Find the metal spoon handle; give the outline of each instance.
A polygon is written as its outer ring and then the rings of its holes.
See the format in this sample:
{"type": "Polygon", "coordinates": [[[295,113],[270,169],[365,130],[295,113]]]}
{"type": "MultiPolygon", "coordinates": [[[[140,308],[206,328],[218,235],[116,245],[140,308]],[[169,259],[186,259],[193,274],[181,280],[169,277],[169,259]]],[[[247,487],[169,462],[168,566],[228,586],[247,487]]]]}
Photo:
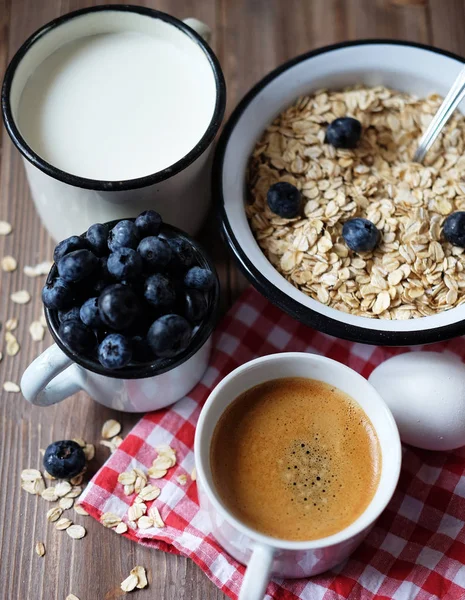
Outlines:
{"type": "Polygon", "coordinates": [[[413,158],[414,162],[422,162],[427,152],[430,148],[456,108],[465,95],[465,67],[463,67],[441,105],[424,133],[420,139],[418,147],[413,158]]]}

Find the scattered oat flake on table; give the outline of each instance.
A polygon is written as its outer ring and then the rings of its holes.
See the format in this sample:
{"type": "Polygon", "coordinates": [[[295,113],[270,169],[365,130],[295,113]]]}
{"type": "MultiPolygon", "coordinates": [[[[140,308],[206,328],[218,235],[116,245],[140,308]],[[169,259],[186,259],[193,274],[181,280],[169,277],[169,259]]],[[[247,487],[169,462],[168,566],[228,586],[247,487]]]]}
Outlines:
{"type": "Polygon", "coordinates": [[[192,481],[196,481],[197,476],[196,469],[195,467],[194,467],[191,473],[191,477],[192,481]]]}
{"type": "Polygon", "coordinates": [[[34,266],[26,265],[23,270],[24,274],[28,277],[34,278],[35,277],[44,276],[48,274],[54,263],[50,261],[44,261],[34,266]]]}
{"type": "Polygon", "coordinates": [[[155,469],[162,470],[171,468],[173,466],[171,458],[167,456],[162,455],[158,457],[153,461],[153,466],[155,469]]]}
{"type": "Polygon", "coordinates": [[[118,534],[122,534],[127,532],[128,531],[128,527],[126,523],[122,522],[120,522],[114,529],[114,531],[118,534]]]}
{"type": "Polygon", "coordinates": [[[122,442],[123,440],[120,436],[116,436],[109,440],[102,440],[100,441],[100,445],[102,445],[110,449],[111,453],[115,452],[116,450],[122,442]]]}
{"type": "Polygon", "coordinates": [[[85,447],[86,446],[86,442],[82,439],[84,438],[76,437],[71,440],[75,442],[81,447],[85,447]]]}
{"type": "Polygon", "coordinates": [[[52,487],[47,488],[43,491],[41,495],[43,499],[50,502],[54,502],[58,501],[58,496],[55,491],[55,489],[52,485],[52,487]]]}
{"type": "Polygon", "coordinates": [[[55,486],[55,490],[56,494],[60,497],[63,497],[70,492],[72,488],[70,483],[67,481],[61,481],[55,486]]]}
{"type": "Polygon", "coordinates": [[[16,338],[10,331],[6,331],[5,335],[6,347],[6,351],[9,356],[14,356],[19,353],[20,347],[20,346],[16,338]]]}
{"type": "Polygon", "coordinates": [[[26,290],[20,290],[18,291],[13,293],[10,297],[13,302],[21,305],[29,303],[31,299],[30,293],[26,290]]]}
{"type": "Polygon", "coordinates": [[[85,444],[83,448],[83,450],[85,457],[87,461],[91,461],[94,458],[95,454],[95,446],[92,444],[85,444]]]}
{"type": "Polygon", "coordinates": [[[74,503],[74,499],[72,498],[66,497],[62,497],[64,498],[60,498],[59,505],[63,510],[67,510],[73,507],[74,503]]]}
{"type": "Polygon", "coordinates": [[[82,486],[78,485],[74,485],[71,490],[71,491],[67,493],[65,497],[68,498],[77,498],[82,492],[82,486]]]}
{"type": "Polygon", "coordinates": [[[178,484],[185,486],[187,482],[187,475],[183,474],[177,477],[178,484]]]}
{"type": "Polygon", "coordinates": [[[138,578],[135,574],[130,574],[121,584],[120,588],[121,587],[122,591],[127,592],[133,591],[136,587],[138,583],[138,578]]]}
{"type": "Polygon", "coordinates": [[[117,421],[113,419],[109,419],[103,424],[101,434],[104,439],[108,439],[112,438],[120,433],[121,429],[121,424],[117,421]]]}
{"type": "Polygon", "coordinates": [[[6,331],[13,331],[17,328],[18,324],[18,319],[15,317],[8,319],[5,324],[5,327],[6,331]]]}
{"type": "Polygon", "coordinates": [[[142,501],[151,501],[157,499],[161,492],[161,489],[156,486],[149,484],[148,484],[141,490],[138,496],[142,501]]]}
{"type": "Polygon", "coordinates": [[[17,262],[15,258],[9,255],[6,256],[1,259],[1,267],[3,271],[8,272],[12,272],[16,270],[17,266],[17,262]]]}
{"type": "Polygon", "coordinates": [[[24,481],[34,481],[43,477],[40,471],[36,469],[23,469],[21,473],[21,479],[24,481]]]}
{"type": "Polygon", "coordinates": [[[148,583],[146,575],[146,571],[144,567],[140,566],[136,566],[131,570],[131,574],[136,576],[138,580],[137,588],[140,589],[147,587],[148,583]]]}
{"type": "Polygon", "coordinates": [[[121,522],[121,518],[117,515],[113,513],[109,512],[108,512],[101,515],[100,520],[103,526],[108,528],[112,528],[116,526],[121,522]]]}
{"type": "Polygon", "coordinates": [[[43,325],[42,325],[40,321],[33,321],[30,326],[29,328],[29,332],[33,341],[42,341],[44,338],[45,333],[45,329],[43,325]]]}
{"type": "Polygon", "coordinates": [[[9,392],[17,393],[21,391],[19,385],[15,383],[10,381],[6,381],[5,383],[4,381],[3,387],[4,391],[9,392]]]}
{"type": "Polygon", "coordinates": [[[79,600],[79,599],[76,595],[72,594],[69,594],[66,598],[65,600],[79,600]]]}
{"type": "Polygon", "coordinates": [[[78,504],[77,506],[75,503],[74,508],[75,512],[80,515],[84,516],[88,516],[89,514],[82,506],[78,504]]]}
{"type": "Polygon", "coordinates": [[[58,507],[54,507],[47,511],[46,516],[46,517],[49,522],[54,522],[58,520],[61,516],[63,512],[64,511],[60,508],[58,507]]]}
{"type": "Polygon", "coordinates": [[[42,314],[39,318],[39,322],[41,323],[44,328],[47,328],[47,322],[44,314],[42,314]]]}
{"type": "Polygon", "coordinates": [[[62,518],[61,518],[57,521],[55,526],[57,530],[65,530],[72,526],[72,521],[69,519],[64,517],[62,518]]]}
{"type": "Polygon", "coordinates": [[[12,228],[11,224],[5,221],[0,221],[0,235],[7,235],[11,233],[12,229],[12,228]]]}
{"type": "Polygon", "coordinates": [[[43,542],[38,541],[35,546],[35,550],[36,554],[40,557],[43,557],[45,554],[45,547],[43,543],[43,542]]]}
{"type": "Polygon", "coordinates": [[[74,486],[78,486],[82,483],[83,479],[83,473],[81,473],[70,479],[70,483],[74,486]]]}
{"type": "Polygon", "coordinates": [[[86,534],[86,530],[83,526],[79,525],[72,525],[66,529],[67,534],[73,539],[82,539],[86,534]]]}

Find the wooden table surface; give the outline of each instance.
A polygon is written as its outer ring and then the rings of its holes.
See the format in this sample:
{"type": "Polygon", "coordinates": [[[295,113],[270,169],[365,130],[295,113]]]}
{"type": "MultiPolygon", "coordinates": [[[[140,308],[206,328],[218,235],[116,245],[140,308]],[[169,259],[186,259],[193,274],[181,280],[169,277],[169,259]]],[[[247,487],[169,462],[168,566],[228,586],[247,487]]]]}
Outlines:
{"type": "MultiPolygon", "coordinates": [[[[225,598],[191,560],[146,549],[117,536],[88,517],[76,517],[76,521],[86,526],[88,534],[82,541],[73,541],[46,522],[45,513],[50,505],[20,489],[19,476],[23,468],[40,466],[40,450],[53,440],[79,436],[98,444],[102,422],[111,417],[123,422],[125,435],[138,417],[110,411],[81,394],[49,409],[31,408],[19,394],[1,392],[0,412],[0,598],[6,600],[64,600],[71,591],[81,600],[112,600],[123,595],[118,586],[136,564],[146,566],[151,586],[136,593],[137,600],[217,600],[225,598]],[[44,541],[47,555],[40,559],[34,552],[35,541],[44,541]]],[[[214,33],[212,43],[222,65],[227,82],[228,114],[245,92],[260,78],[283,61],[319,46],[345,40],[377,37],[402,39],[432,44],[465,55],[465,0],[152,0],[144,4],[182,17],[195,16],[211,26],[214,33]]],[[[51,343],[48,334],[43,342],[32,342],[28,332],[29,324],[41,314],[40,293],[42,279],[28,279],[21,270],[25,264],[35,264],[52,256],[53,243],[39,221],[31,200],[19,155],[3,128],[0,132],[0,220],[8,220],[13,226],[13,233],[0,239],[0,257],[10,253],[19,261],[17,272],[0,274],[0,321],[4,324],[9,317],[18,317],[19,325],[16,333],[22,347],[16,357],[4,356],[0,369],[0,384],[6,381],[18,382],[28,363],[51,343]],[[34,299],[28,305],[20,306],[11,302],[10,293],[27,288],[34,299]]],[[[94,4],[91,0],[0,0],[0,75],[23,40],[46,22],[62,14],[94,4]]],[[[203,242],[213,251],[221,278],[224,309],[230,304],[245,284],[218,237],[213,224],[207,225],[202,234],[203,242]]],[[[97,468],[106,458],[109,450],[99,446],[94,464],[97,468]]],[[[2,326],[2,349],[5,356],[2,326]]]]}

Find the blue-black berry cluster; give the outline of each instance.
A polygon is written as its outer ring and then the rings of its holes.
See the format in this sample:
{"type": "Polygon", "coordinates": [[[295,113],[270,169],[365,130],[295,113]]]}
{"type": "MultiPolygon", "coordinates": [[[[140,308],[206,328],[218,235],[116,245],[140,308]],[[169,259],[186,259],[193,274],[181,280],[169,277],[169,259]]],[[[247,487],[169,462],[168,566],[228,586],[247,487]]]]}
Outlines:
{"type": "Polygon", "coordinates": [[[48,309],[57,311],[60,339],[73,352],[97,360],[107,369],[119,369],[131,363],[148,363],[160,358],[173,358],[188,347],[195,327],[201,324],[208,311],[208,293],[215,283],[215,275],[198,264],[193,246],[185,237],[165,232],[160,214],[150,210],[144,212],[134,220],[122,220],[111,227],[107,224],[93,224],[83,236],[73,236],[59,243],[54,252],[57,276],[49,278],[42,292],[43,303],[48,309]]]}

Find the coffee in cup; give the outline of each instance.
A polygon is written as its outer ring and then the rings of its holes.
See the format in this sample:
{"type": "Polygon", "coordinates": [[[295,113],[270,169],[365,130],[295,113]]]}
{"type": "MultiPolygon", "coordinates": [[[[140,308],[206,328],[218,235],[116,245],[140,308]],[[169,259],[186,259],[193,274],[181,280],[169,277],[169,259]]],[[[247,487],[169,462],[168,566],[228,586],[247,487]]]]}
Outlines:
{"type": "Polygon", "coordinates": [[[263,534],[284,540],[303,541],[325,538],[346,528],[364,512],[374,496],[381,475],[381,449],[376,432],[369,418],[354,399],[329,383],[300,377],[289,377],[261,383],[239,395],[222,414],[215,428],[211,442],[210,461],[213,481],[219,496],[228,510],[247,526],[263,534]]]}

